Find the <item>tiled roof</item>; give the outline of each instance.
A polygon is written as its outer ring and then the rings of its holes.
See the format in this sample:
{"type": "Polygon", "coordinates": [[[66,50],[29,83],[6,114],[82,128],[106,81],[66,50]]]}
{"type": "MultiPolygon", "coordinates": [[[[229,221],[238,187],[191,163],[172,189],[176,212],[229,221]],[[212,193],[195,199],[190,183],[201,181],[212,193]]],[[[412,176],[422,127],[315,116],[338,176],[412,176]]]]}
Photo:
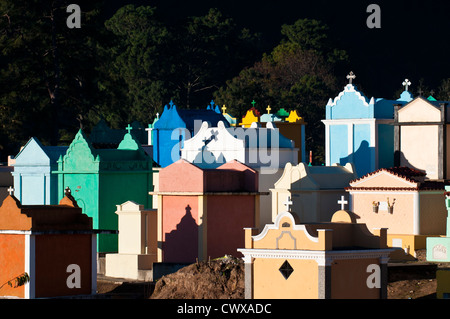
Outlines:
{"type": "Polygon", "coordinates": [[[419,181],[413,178],[416,177],[422,177],[426,175],[425,173],[416,169],[411,168],[407,167],[393,167],[389,168],[381,168],[375,171],[369,173],[359,178],[355,179],[349,182],[351,183],[362,180],[363,179],[376,174],[382,171],[384,171],[396,176],[404,179],[408,181],[417,183],[419,181]]]}
{"type": "Polygon", "coordinates": [[[376,187],[360,187],[354,186],[346,187],[345,190],[358,190],[391,191],[400,191],[423,190],[445,190],[445,182],[441,181],[423,181],[423,177],[427,174],[414,168],[404,167],[393,167],[391,168],[381,168],[373,172],[367,174],[357,179],[355,179],[349,182],[350,184],[359,181],[383,171],[391,174],[401,178],[409,182],[418,184],[414,187],[386,187],[382,186],[376,187]]]}

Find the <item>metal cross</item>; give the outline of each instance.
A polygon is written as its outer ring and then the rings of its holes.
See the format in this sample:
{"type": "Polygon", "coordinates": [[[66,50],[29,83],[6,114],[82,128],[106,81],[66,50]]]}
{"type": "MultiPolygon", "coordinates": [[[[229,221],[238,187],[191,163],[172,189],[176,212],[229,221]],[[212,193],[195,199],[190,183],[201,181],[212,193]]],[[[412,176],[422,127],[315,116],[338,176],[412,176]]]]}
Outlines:
{"type": "Polygon", "coordinates": [[[337,203],[341,205],[341,210],[345,210],[345,204],[348,204],[348,201],[346,201],[344,196],[341,196],[341,200],[338,200],[337,203]]]}
{"type": "Polygon", "coordinates": [[[170,107],[172,107],[174,104],[172,100],[169,102],[170,107]]]}
{"type": "Polygon", "coordinates": [[[352,80],[356,78],[356,76],[351,70],[350,73],[345,77],[349,80],[349,84],[352,84],[352,80]]]}
{"type": "Polygon", "coordinates": [[[224,104],[222,108],[221,108],[223,112],[224,115],[226,112],[226,107],[224,104]]]}
{"type": "Polygon", "coordinates": [[[292,202],[290,196],[287,196],[287,201],[283,204],[286,206],[286,210],[289,212],[290,211],[290,207],[288,207],[294,203],[292,202]]]}
{"type": "Polygon", "coordinates": [[[405,79],[402,84],[405,88],[405,91],[408,91],[408,87],[412,84],[411,83],[408,79],[405,79]]]}
{"type": "Polygon", "coordinates": [[[269,112],[267,113],[270,114],[270,111],[271,109],[269,104],[268,107],[265,109],[269,112]]]}
{"type": "Polygon", "coordinates": [[[14,189],[11,185],[8,189],[9,195],[12,196],[14,192],[14,189]]]}
{"type": "Polygon", "coordinates": [[[255,106],[256,102],[253,100],[251,103],[253,107],[255,106]]]}

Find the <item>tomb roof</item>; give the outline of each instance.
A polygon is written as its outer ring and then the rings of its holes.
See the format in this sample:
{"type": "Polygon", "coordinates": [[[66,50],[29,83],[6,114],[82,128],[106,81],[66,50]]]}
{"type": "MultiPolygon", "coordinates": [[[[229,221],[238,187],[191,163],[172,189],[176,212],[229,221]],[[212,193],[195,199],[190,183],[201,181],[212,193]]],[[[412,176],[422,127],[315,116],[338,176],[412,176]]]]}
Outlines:
{"type": "Polygon", "coordinates": [[[75,200],[66,189],[66,193],[58,205],[22,205],[20,202],[12,193],[7,196],[0,207],[0,230],[30,230],[35,231],[88,230],[92,230],[92,218],[82,213],[81,208],[77,204],[75,200]]]}
{"type": "Polygon", "coordinates": [[[445,182],[441,181],[425,180],[426,173],[416,169],[408,167],[392,167],[390,168],[381,168],[354,180],[350,181],[350,186],[345,188],[347,190],[355,190],[394,191],[429,190],[444,190],[445,182]],[[361,184],[362,182],[383,173],[386,173],[408,182],[403,185],[396,184],[392,185],[380,184],[379,186],[374,184],[367,185],[361,184]]]}
{"type": "Polygon", "coordinates": [[[166,105],[162,114],[158,121],[153,125],[153,129],[163,129],[186,128],[189,130],[193,130],[195,126],[194,125],[196,120],[209,122],[213,126],[217,126],[218,121],[223,121],[227,127],[229,123],[221,113],[209,108],[205,109],[178,109],[175,104],[171,101],[169,106],[166,105]]]}

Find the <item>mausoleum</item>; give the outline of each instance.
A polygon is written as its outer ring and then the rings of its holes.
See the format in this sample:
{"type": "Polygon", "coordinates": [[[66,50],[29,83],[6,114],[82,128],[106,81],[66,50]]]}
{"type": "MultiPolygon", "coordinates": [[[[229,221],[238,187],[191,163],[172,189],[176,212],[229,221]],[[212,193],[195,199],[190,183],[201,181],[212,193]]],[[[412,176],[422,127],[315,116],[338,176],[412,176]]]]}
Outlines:
{"type": "Polygon", "coordinates": [[[281,176],[270,189],[272,206],[271,210],[272,214],[272,221],[274,221],[278,215],[284,211],[284,205],[287,195],[291,198],[293,210],[293,214],[296,214],[299,219],[305,222],[316,222],[329,221],[333,212],[339,207],[338,201],[343,197],[348,198],[345,188],[349,186],[349,182],[357,177],[352,164],[348,163],[344,166],[336,164],[332,166],[309,166],[303,162],[296,165],[288,163],[285,167],[281,176]]]}
{"type": "MultiPolygon", "coordinates": [[[[96,148],[85,135],[83,131],[79,130],[64,156],[60,156],[58,163],[58,170],[53,172],[58,175],[59,198],[63,197],[65,188],[70,187],[72,194],[85,214],[93,218],[94,228],[118,230],[118,219],[115,213],[117,204],[130,200],[141,203],[146,208],[152,208],[152,198],[147,193],[153,189],[152,174],[152,160],[145,152],[130,132],[132,127],[128,126],[126,133],[118,146],[114,144],[113,148],[96,148]]],[[[99,235],[98,242],[98,253],[117,252],[118,246],[117,235],[113,234],[109,235],[99,235]]]]}
{"type": "Polygon", "coordinates": [[[236,255],[236,250],[244,244],[244,227],[254,227],[259,224],[259,206],[258,175],[257,171],[237,161],[233,160],[214,169],[203,169],[182,159],[160,170],[158,191],[154,193],[158,196],[158,262],[187,263],[221,257],[227,254],[236,255]]]}
{"type": "Polygon", "coordinates": [[[200,127],[202,122],[206,121],[212,126],[217,126],[218,122],[222,121],[226,127],[230,126],[228,122],[221,113],[210,107],[206,109],[178,109],[171,100],[168,106],[166,105],[162,114],[158,121],[154,124],[152,129],[153,141],[153,160],[161,167],[165,167],[175,162],[181,158],[181,151],[185,141],[192,137],[200,127]]]}
{"type": "Polygon", "coordinates": [[[405,252],[405,256],[397,256],[396,258],[416,257],[416,250],[425,249],[427,238],[431,236],[440,236],[446,234],[447,212],[443,199],[444,193],[444,181],[430,181],[425,179],[425,173],[408,167],[396,167],[392,168],[382,168],[351,181],[346,190],[349,194],[350,208],[355,214],[358,222],[366,224],[370,228],[377,228],[384,227],[388,228],[388,246],[400,248],[405,252]]]}
{"type": "Polygon", "coordinates": [[[58,167],[57,159],[66,153],[68,146],[44,146],[36,137],[32,137],[25,145],[15,157],[14,168],[12,174],[14,181],[15,195],[22,204],[27,205],[51,205],[59,203],[58,194],[58,180],[57,176],[54,172],[58,167]]]}
{"type": "Polygon", "coordinates": [[[372,234],[365,225],[357,223],[351,212],[340,210],[334,213],[330,222],[316,223],[303,223],[290,211],[289,207],[292,203],[288,199],[286,203],[288,209],[282,213],[278,214],[273,224],[266,225],[263,230],[249,228],[245,229],[245,248],[237,249],[244,255],[245,271],[245,299],[382,299],[387,298],[387,266],[390,251],[386,245],[386,229],[375,229],[372,234]]]}
{"type": "Polygon", "coordinates": [[[96,237],[99,231],[93,230],[92,219],[84,214],[68,190],[58,205],[23,205],[14,197],[12,188],[11,193],[4,201],[0,209],[0,296],[12,296],[27,299],[95,294],[97,285],[97,270],[96,237]],[[15,278],[21,278],[28,277],[29,281],[22,285],[15,285],[15,278]],[[7,285],[8,281],[12,282],[12,285],[7,285]]]}
{"type": "Polygon", "coordinates": [[[352,82],[356,76],[351,72],[347,77],[350,81],[334,100],[330,98],[326,106],[326,118],[322,121],[325,125],[325,162],[327,166],[336,163],[343,165],[350,162],[354,164],[357,175],[361,176],[381,168],[386,168],[394,166],[394,105],[404,105],[412,100],[412,95],[408,90],[410,83],[407,79],[403,83],[405,90],[397,100],[390,100],[382,98],[368,98],[362,94],[352,82]]]}

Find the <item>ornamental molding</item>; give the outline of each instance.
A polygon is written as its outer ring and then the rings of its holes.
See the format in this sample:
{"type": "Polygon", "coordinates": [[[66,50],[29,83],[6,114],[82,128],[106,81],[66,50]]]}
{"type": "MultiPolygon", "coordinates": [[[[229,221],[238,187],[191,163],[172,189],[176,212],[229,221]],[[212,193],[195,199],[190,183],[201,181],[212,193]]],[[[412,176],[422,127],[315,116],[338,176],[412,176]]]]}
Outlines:
{"type": "Polygon", "coordinates": [[[344,91],[340,92],[338,96],[333,100],[332,101],[331,97],[326,105],[332,107],[336,105],[339,100],[340,102],[340,100],[345,93],[353,93],[357,96],[359,100],[361,100],[364,106],[374,105],[374,98],[372,97],[369,102],[367,102],[367,98],[359,92],[353,84],[347,84],[344,89],[344,91]]]}
{"type": "Polygon", "coordinates": [[[389,254],[395,249],[384,249],[362,250],[323,251],[297,250],[263,249],[238,249],[244,256],[244,262],[248,263],[253,262],[253,260],[257,258],[278,259],[292,259],[315,260],[319,266],[330,266],[334,260],[372,259],[375,258],[380,259],[380,263],[383,264],[387,263],[389,259],[389,254]]]}

